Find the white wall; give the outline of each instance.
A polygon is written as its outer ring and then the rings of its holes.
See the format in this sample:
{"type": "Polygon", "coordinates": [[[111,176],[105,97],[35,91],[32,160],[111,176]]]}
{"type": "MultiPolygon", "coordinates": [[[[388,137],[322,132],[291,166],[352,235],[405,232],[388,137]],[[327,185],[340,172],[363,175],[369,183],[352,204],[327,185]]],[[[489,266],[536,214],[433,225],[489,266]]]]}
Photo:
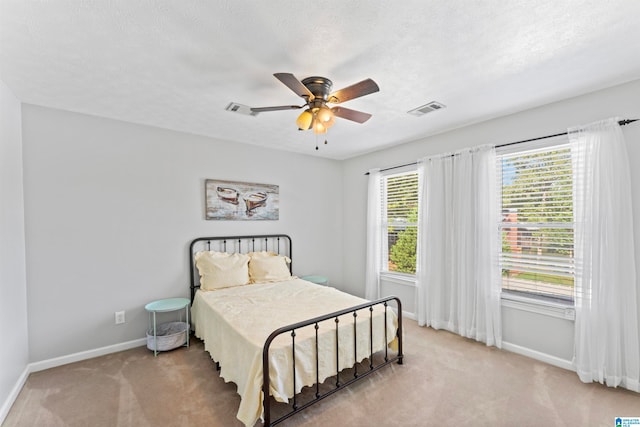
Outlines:
{"type": "Polygon", "coordinates": [[[338,286],[342,281],[342,255],[341,164],[336,161],[278,151],[30,105],[23,106],[23,135],[29,329],[30,361],[35,362],[143,338],[147,325],[146,303],[159,298],[189,295],[187,249],[191,239],[200,236],[281,233],[289,234],[293,238],[294,274],[325,274],[338,286]],[[275,184],[280,186],[280,219],[276,221],[208,221],[204,219],[204,181],[211,178],[275,184]],[[127,321],[124,325],[114,325],[114,312],[125,309],[127,321]]]}
{"type": "MultiPolygon", "coordinates": [[[[349,255],[350,261],[344,264],[344,277],[345,289],[359,295],[364,295],[364,277],[366,233],[365,227],[366,209],[367,178],[364,174],[368,169],[378,167],[382,168],[412,162],[423,156],[453,151],[457,149],[490,143],[499,144],[563,132],[569,127],[615,116],[623,118],[640,118],[640,79],[626,84],[534,109],[476,124],[410,143],[347,160],[343,163],[344,185],[344,253],[349,255]]],[[[503,311],[503,326],[504,340],[518,347],[565,360],[571,359],[573,349],[573,324],[568,320],[550,317],[505,307],[503,311]]],[[[636,265],[640,266],[640,122],[622,128],[627,140],[632,173],[633,199],[636,250],[636,265]]],[[[386,283],[383,287],[390,293],[396,292],[407,294],[406,289],[386,283]]],[[[445,109],[415,120],[431,120],[437,114],[448,114],[445,109]]],[[[404,306],[413,306],[412,300],[404,306]]]]}
{"type": "Polygon", "coordinates": [[[25,236],[23,198],[23,171],[21,137],[21,105],[4,83],[0,81],[0,323],[3,327],[3,334],[0,347],[0,421],[2,421],[15,397],[25,377],[28,363],[27,315],[25,261],[25,236]]]}

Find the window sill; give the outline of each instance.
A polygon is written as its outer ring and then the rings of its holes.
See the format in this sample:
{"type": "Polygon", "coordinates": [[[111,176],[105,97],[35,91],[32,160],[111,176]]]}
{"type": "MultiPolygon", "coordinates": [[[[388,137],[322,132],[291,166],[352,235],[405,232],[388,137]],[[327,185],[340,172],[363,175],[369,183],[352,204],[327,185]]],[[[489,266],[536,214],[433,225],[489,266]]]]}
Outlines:
{"type": "MultiPolygon", "coordinates": [[[[504,291],[501,295],[501,306],[506,307],[567,320],[575,321],[575,309],[573,304],[547,300],[538,298],[511,294],[504,291]]],[[[380,279],[382,281],[412,287],[416,287],[416,277],[413,275],[384,272],[380,272],[380,279]]]]}
{"type": "Polygon", "coordinates": [[[502,306],[549,316],[569,320],[575,320],[575,309],[573,304],[545,300],[537,298],[517,295],[504,292],[501,295],[501,304],[502,306]]]}
{"type": "Polygon", "coordinates": [[[414,287],[416,286],[416,279],[415,275],[398,273],[380,272],[380,281],[391,282],[397,284],[414,287]]]}

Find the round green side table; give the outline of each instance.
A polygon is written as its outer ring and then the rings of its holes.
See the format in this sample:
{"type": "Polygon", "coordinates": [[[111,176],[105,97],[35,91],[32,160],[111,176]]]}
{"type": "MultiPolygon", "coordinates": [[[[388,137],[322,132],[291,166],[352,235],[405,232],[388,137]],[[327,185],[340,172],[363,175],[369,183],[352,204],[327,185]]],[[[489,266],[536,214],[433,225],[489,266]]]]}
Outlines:
{"type": "Polygon", "coordinates": [[[186,342],[185,346],[189,347],[189,330],[190,326],[189,319],[189,312],[190,300],[187,298],[169,298],[154,301],[145,305],[145,309],[149,314],[149,330],[153,330],[153,344],[154,356],[157,356],[158,348],[158,340],[157,331],[156,314],[162,312],[171,312],[185,309],[185,317],[187,326],[186,335],[186,342]]]}
{"type": "Polygon", "coordinates": [[[324,276],[316,275],[308,275],[306,276],[302,276],[301,279],[320,285],[327,286],[328,284],[328,278],[324,276]]]}

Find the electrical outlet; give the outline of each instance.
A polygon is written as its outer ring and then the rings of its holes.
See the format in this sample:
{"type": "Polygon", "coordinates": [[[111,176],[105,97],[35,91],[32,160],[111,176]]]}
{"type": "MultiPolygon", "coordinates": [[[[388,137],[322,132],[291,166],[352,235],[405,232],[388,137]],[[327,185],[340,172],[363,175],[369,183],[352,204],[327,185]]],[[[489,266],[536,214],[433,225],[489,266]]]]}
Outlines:
{"type": "Polygon", "coordinates": [[[125,311],[118,311],[120,312],[115,312],[115,324],[121,324],[125,323],[125,311]]]}

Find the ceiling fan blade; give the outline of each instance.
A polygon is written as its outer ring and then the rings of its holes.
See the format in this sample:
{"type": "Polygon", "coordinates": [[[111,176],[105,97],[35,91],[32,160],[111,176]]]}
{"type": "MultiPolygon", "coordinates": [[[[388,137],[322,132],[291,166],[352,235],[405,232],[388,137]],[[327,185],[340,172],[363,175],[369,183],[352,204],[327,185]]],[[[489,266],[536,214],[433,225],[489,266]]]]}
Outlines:
{"type": "Polygon", "coordinates": [[[285,106],[281,106],[263,107],[251,108],[251,111],[255,113],[274,111],[286,110],[299,109],[304,107],[302,106],[291,105],[287,105],[285,106]]]}
{"type": "Polygon", "coordinates": [[[367,79],[337,91],[329,95],[328,102],[333,103],[340,103],[379,91],[378,85],[371,79],[367,79]]]}
{"type": "Polygon", "coordinates": [[[349,109],[344,107],[336,106],[331,109],[335,116],[349,120],[359,123],[363,123],[367,121],[367,120],[373,116],[369,113],[365,113],[360,111],[349,109]]]}
{"type": "Polygon", "coordinates": [[[302,84],[293,74],[289,73],[275,73],[274,76],[299,96],[306,99],[313,100],[314,96],[307,87],[302,84]]]}

